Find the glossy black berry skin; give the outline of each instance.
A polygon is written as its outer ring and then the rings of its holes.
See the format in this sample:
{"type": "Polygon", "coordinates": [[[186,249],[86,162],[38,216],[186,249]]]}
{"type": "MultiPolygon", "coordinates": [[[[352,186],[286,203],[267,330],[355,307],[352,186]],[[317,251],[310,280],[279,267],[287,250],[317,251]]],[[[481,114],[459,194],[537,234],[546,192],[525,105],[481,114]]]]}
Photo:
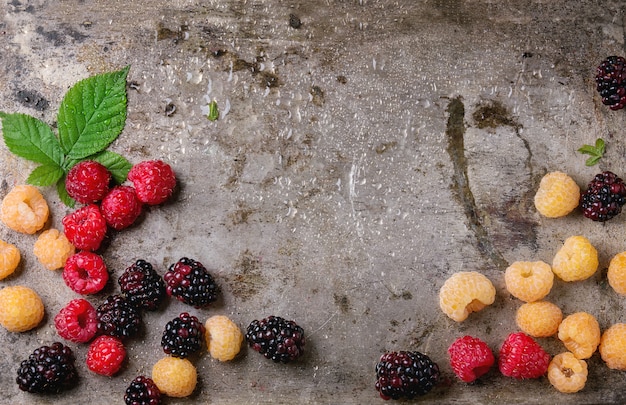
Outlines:
{"type": "Polygon", "coordinates": [[[613,110],[618,110],[626,107],[626,61],[623,57],[617,56],[610,56],[598,66],[595,79],[596,83],[596,87],[602,99],[602,103],[609,106],[613,110]]]}
{"type": "Polygon", "coordinates": [[[194,353],[198,352],[202,347],[202,343],[204,342],[205,328],[198,318],[185,312],[167,323],[164,332],[162,336],[161,345],[165,353],[180,358],[185,358],[194,353]]]}
{"type": "Polygon", "coordinates": [[[270,316],[261,320],[255,320],[251,322],[247,328],[246,335],[246,340],[251,348],[260,353],[265,357],[275,362],[287,363],[297,359],[304,353],[305,339],[304,330],[293,321],[289,321],[277,316],[270,316]]]}
{"type": "Polygon", "coordinates": [[[138,309],[129,303],[125,298],[120,295],[111,295],[97,308],[98,328],[100,333],[124,339],[134,336],[140,330],[141,324],[141,315],[138,309]]]}
{"type": "Polygon", "coordinates": [[[186,304],[199,308],[206,307],[217,299],[220,289],[208,271],[200,262],[184,257],[177,262],[171,265],[163,277],[166,284],[166,290],[167,294],[186,304]]]}
{"type": "Polygon", "coordinates": [[[613,218],[621,212],[623,206],[626,202],[626,184],[615,174],[609,171],[605,171],[595,176],[588,186],[586,191],[581,194],[580,205],[584,216],[594,221],[603,222],[613,218]]]}
{"type": "Polygon", "coordinates": [[[154,311],[159,307],[166,297],[166,289],[165,284],[161,276],[157,273],[149,262],[139,259],[133,265],[127,268],[118,279],[118,283],[124,296],[129,303],[139,308],[150,311],[154,311]]]}
{"type": "Polygon", "coordinates": [[[138,376],[133,380],[125,391],[124,400],[126,405],[160,405],[162,402],[162,397],[160,391],[152,379],[144,376],[138,376]]]}
{"type": "Polygon", "coordinates": [[[416,351],[400,351],[398,352],[389,352],[382,355],[375,368],[377,380],[375,386],[381,397],[386,400],[391,399],[412,399],[416,397],[424,395],[433,389],[439,381],[440,375],[438,365],[431,360],[428,356],[416,351]]]}
{"type": "Polygon", "coordinates": [[[37,349],[31,354],[27,360],[22,361],[18,370],[16,381],[20,389],[27,392],[45,394],[57,393],[74,387],[78,381],[78,375],[75,368],[75,358],[71,349],[58,341],[49,346],[43,346],[37,349]]]}

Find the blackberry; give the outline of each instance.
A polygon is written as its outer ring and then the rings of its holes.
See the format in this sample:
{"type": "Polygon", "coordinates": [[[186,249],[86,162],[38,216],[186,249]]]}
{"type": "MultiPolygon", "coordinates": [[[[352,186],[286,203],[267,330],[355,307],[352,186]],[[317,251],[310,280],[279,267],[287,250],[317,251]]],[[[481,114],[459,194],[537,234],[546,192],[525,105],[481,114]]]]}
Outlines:
{"type": "Polygon", "coordinates": [[[438,365],[427,356],[417,351],[400,351],[398,352],[389,352],[382,355],[375,368],[377,379],[375,386],[381,397],[386,400],[391,399],[410,399],[424,395],[434,388],[439,380],[440,374],[438,365]]]}
{"type": "Polygon", "coordinates": [[[152,311],[157,309],[166,297],[166,291],[165,284],[162,278],[153,268],[151,264],[144,260],[139,259],[133,265],[127,268],[118,280],[122,292],[127,301],[131,304],[139,308],[152,311]]]}
{"type": "Polygon", "coordinates": [[[144,376],[138,376],[129,385],[125,392],[124,400],[126,405],[157,405],[161,404],[161,393],[160,391],[152,379],[144,376]]]}
{"type": "Polygon", "coordinates": [[[595,221],[604,222],[614,217],[620,213],[624,204],[626,203],[626,186],[621,178],[609,171],[605,171],[595,176],[593,180],[589,183],[587,190],[581,196],[580,203],[584,216],[595,221]]]}
{"type": "Polygon", "coordinates": [[[138,332],[141,325],[141,319],[139,310],[128,302],[120,295],[111,295],[97,308],[98,326],[98,330],[102,333],[106,335],[117,337],[122,339],[130,337],[134,335],[138,332]]]}
{"type": "Polygon", "coordinates": [[[177,262],[171,265],[169,269],[163,277],[166,284],[166,290],[168,295],[174,296],[177,300],[197,308],[204,307],[215,301],[219,292],[219,287],[207,270],[201,263],[189,258],[183,257],[177,262]]]}
{"type": "Polygon", "coordinates": [[[293,321],[289,321],[277,316],[270,316],[261,320],[255,320],[251,322],[246,331],[246,339],[250,347],[261,354],[275,362],[279,362],[286,363],[296,359],[304,353],[305,338],[304,334],[304,330],[293,321]]]}
{"type": "Polygon", "coordinates": [[[196,317],[184,312],[166,324],[165,330],[162,336],[161,345],[165,353],[180,358],[185,358],[201,349],[205,333],[205,327],[196,317]]]}
{"type": "Polygon", "coordinates": [[[609,106],[613,110],[618,110],[626,107],[626,61],[623,57],[615,56],[610,56],[598,66],[595,79],[596,83],[596,88],[602,99],[602,103],[609,106]]]}
{"type": "Polygon", "coordinates": [[[57,393],[74,387],[77,383],[78,379],[78,375],[74,365],[75,359],[71,349],[59,342],[55,342],[49,346],[41,346],[32,353],[27,360],[22,361],[17,372],[17,377],[16,381],[20,389],[32,393],[57,393]]]}

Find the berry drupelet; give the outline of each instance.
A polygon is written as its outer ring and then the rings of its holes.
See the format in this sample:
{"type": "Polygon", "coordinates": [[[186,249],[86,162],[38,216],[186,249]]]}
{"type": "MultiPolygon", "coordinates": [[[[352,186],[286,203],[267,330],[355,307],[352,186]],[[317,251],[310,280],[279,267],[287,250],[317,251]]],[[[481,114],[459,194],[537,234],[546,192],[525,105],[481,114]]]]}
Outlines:
{"type": "Polygon", "coordinates": [[[626,105],[626,61],[623,57],[617,56],[610,56],[598,66],[595,78],[596,84],[596,88],[602,99],[602,103],[609,106],[610,109],[617,110],[624,108],[626,105]]]}
{"type": "Polygon", "coordinates": [[[166,324],[165,330],[162,336],[161,345],[165,353],[180,358],[185,358],[194,353],[200,351],[205,337],[205,327],[196,317],[188,313],[184,312],[166,324]]]}
{"type": "Polygon", "coordinates": [[[71,349],[58,341],[49,346],[43,346],[37,349],[31,354],[27,360],[22,361],[17,372],[17,377],[16,381],[20,389],[32,393],[57,393],[72,388],[77,384],[78,378],[74,363],[75,359],[71,349]]]}
{"type": "Polygon", "coordinates": [[[168,295],[173,296],[179,301],[197,308],[204,307],[215,301],[220,290],[219,287],[207,270],[200,262],[184,257],[177,262],[171,265],[169,269],[163,277],[166,284],[166,290],[168,295]]]}
{"type": "Polygon", "coordinates": [[[621,178],[612,172],[608,171],[597,174],[589,184],[587,190],[581,196],[580,203],[584,216],[595,221],[604,222],[614,217],[620,213],[624,204],[626,203],[626,186],[621,178]]]}
{"type": "Polygon", "coordinates": [[[138,376],[133,380],[125,391],[124,400],[126,405],[157,405],[161,404],[161,393],[160,391],[152,379],[144,376],[138,376]]]}
{"type": "Polygon", "coordinates": [[[376,366],[376,371],[377,381],[375,386],[381,397],[386,400],[391,399],[410,399],[424,395],[434,388],[439,380],[440,374],[438,365],[431,360],[428,356],[416,351],[401,351],[399,352],[389,352],[382,355],[376,366]]]}
{"type": "Polygon", "coordinates": [[[157,273],[149,262],[140,259],[125,270],[118,280],[122,292],[127,301],[131,304],[139,308],[152,311],[157,309],[166,297],[166,289],[165,284],[161,276],[157,273]]]}
{"type": "Polygon", "coordinates": [[[289,321],[277,316],[270,316],[261,320],[255,320],[251,322],[247,328],[246,335],[246,339],[250,347],[263,355],[267,358],[277,362],[287,363],[296,359],[301,356],[304,352],[305,341],[304,330],[293,321],[289,321]]]}
{"type": "Polygon", "coordinates": [[[98,324],[98,330],[103,334],[123,339],[131,337],[137,333],[141,325],[141,318],[139,310],[128,302],[120,295],[111,295],[97,308],[98,324]]]}

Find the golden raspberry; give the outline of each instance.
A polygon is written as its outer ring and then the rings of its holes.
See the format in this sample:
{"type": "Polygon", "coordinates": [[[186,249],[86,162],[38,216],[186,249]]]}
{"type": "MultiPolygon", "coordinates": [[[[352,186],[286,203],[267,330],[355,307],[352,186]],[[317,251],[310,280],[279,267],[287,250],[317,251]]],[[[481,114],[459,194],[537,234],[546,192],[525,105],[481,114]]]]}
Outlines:
{"type": "Polygon", "coordinates": [[[75,253],[75,247],[70,243],[65,234],[55,229],[50,229],[41,233],[34,245],[34,254],[42,265],[50,270],[55,270],[64,267],[66,260],[75,253]]]}
{"type": "Polygon", "coordinates": [[[579,205],[580,195],[580,188],[573,179],[566,174],[561,172],[556,171],[546,174],[542,179],[534,199],[535,206],[538,212],[544,216],[551,218],[555,218],[565,216],[575,209],[579,205]]]}
{"type": "Polygon", "coordinates": [[[591,357],[596,350],[600,342],[601,334],[599,325],[594,316],[584,312],[579,312],[567,316],[560,324],[558,330],[558,338],[564,343],[565,347],[575,355],[579,359],[586,359],[591,357]]]}
{"type": "Polygon", "coordinates": [[[505,271],[505,279],[506,289],[515,297],[526,302],[531,302],[539,300],[545,297],[550,291],[553,285],[554,275],[550,266],[543,261],[529,262],[518,261],[511,264],[505,271]]]}
{"type": "Polygon", "coordinates": [[[171,397],[185,397],[191,395],[195,388],[197,383],[197,372],[195,367],[189,360],[175,357],[167,356],[155,363],[152,370],[152,379],[162,393],[171,397]]]}
{"type": "Polygon", "coordinates": [[[495,299],[496,290],[490,280],[485,276],[477,272],[459,272],[452,275],[444,284],[440,289],[439,298],[440,306],[444,313],[454,320],[460,322],[466,319],[471,312],[476,312],[493,303],[495,299]]]}
{"type": "Polygon", "coordinates": [[[564,281],[579,281],[584,280],[592,276],[596,271],[599,264],[597,251],[586,237],[582,236],[572,236],[565,240],[564,244],[554,257],[552,265],[553,272],[564,281]]]}
{"type": "Polygon", "coordinates": [[[38,294],[31,289],[23,286],[11,286],[0,289],[0,324],[11,332],[23,332],[32,329],[38,325],[43,318],[44,314],[44,306],[42,301],[38,294]]]}
{"type": "Polygon", "coordinates": [[[241,331],[237,325],[227,317],[222,315],[217,315],[209,318],[205,323],[205,327],[206,331],[205,336],[208,350],[212,357],[220,361],[227,361],[231,360],[239,353],[244,337],[241,331]]]}
{"type": "Polygon", "coordinates": [[[560,324],[563,318],[562,312],[558,306],[550,302],[544,301],[534,301],[536,302],[525,303],[518,308],[516,316],[516,322],[519,328],[525,333],[534,337],[547,337],[552,336],[557,333],[560,324]]]}
{"type": "Polygon", "coordinates": [[[18,185],[11,190],[4,198],[0,207],[0,220],[10,228],[18,232],[32,234],[41,229],[45,224],[48,218],[49,210],[47,203],[42,195],[36,187],[29,185],[18,185]]]}
{"type": "Polygon", "coordinates": [[[574,393],[583,389],[586,383],[588,373],[587,364],[584,360],[578,359],[570,352],[565,352],[554,356],[548,367],[548,378],[551,384],[559,391],[563,393],[574,393]]]}
{"type": "Polygon", "coordinates": [[[607,274],[608,281],[610,285],[617,293],[626,295],[626,252],[621,252],[614,256],[610,262],[607,274]]]}
{"type": "Polygon", "coordinates": [[[626,370],[626,324],[622,323],[618,323],[613,325],[606,330],[602,336],[599,350],[601,357],[610,369],[626,370]]]}
{"type": "Polygon", "coordinates": [[[0,280],[4,279],[13,273],[19,264],[21,257],[19,249],[14,245],[0,240],[0,280]]]}

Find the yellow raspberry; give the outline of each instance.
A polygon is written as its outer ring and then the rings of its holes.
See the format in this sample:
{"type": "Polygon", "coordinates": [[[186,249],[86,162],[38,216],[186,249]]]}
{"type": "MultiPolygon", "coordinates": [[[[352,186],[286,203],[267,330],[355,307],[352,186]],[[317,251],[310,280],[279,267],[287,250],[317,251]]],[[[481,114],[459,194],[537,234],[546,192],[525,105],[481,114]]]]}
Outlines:
{"type": "Polygon", "coordinates": [[[42,228],[48,219],[49,209],[45,199],[36,187],[29,185],[18,185],[11,190],[4,198],[0,207],[0,220],[10,228],[18,232],[29,234],[33,234],[42,228]]]}
{"type": "Polygon", "coordinates": [[[608,281],[610,285],[617,293],[626,295],[626,252],[621,252],[614,256],[610,262],[607,274],[608,281]]]}
{"type": "Polygon", "coordinates": [[[162,393],[171,397],[185,397],[191,395],[195,388],[197,383],[197,372],[195,367],[189,360],[175,357],[167,356],[155,363],[152,370],[152,379],[162,393]]]}
{"type": "Polygon", "coordinates": [[[14,245],[0,240],[0,280],[4,279],[13,273],[19,264],[21,257],[19,249],[14,245]]]}
{"type": "Polygon", "coordinates": [[[602,336],[599,349],[601,357],[605,362],[609,368],[619,370],[626,370],[626,324],[622,323],[618,323],[613,325],[606,330],[602,336]]]}
{"type": "Polygon", "coordinates": [[[244,338],[242,333],[238,326],[226,316],[220,315],[209,317],[205,324],[205,335],[208,351],[212,357],[220,361],[228,361],[233,359],[239,352],[244,338]]]}
{"type": "Polygon", "coordinates": [[[537,192],[534,198],[535,207],[539,213],[546,217],[553,218],[561,217],[567,215],[579,205],[580,195],[580,188],[573,179],[566,174],[558,171],[548,173],[542,178],[537,192]]]}
{"type": "Polygon", "coordinates": [[[552,268],[555,274],[561,279],[568,282],[585,280],[593,275],[596,271],[599,264],[597,251],[586,237],[582,236],[572,236],[565,240],[564,244],[556,254],[553,260],[552,268]]]}
{"type": "Polygon", "coordinates": [[[579,359],[586,359],[591,357],[596,350],[600,342],[601,334],[600,328],[598,323],[594,316],[584,312],[579,312],[567,316],[560,324],[558,330],[558,338],[564,343],[565,347],[575,355],[579,359]]]}
{"type": "Polygon", "coordinates": [[[550,265],[542,261],[530,262],[519,261],[511,264],[505,271],[505,279],[506,289],[515,297],[526,302],[531,302],[540,300],[548,294],[553,286],[554,276],[550,265]]]}
{"type": "Polygon", "coordinates": [[[34,245],[34,254],[42,265],[50,270],[55,270],[64,267],[66,260],[75,253],[75,247],[70,243],[65,234],[55,229],[50,229],[41,233],[34,245]]]}
{"type": "Polygon", "coordinates": [[[29,288],[22,286],[11,286],[0,289],[0,324],[11,332],[24,332],[34,328],[40,323],[44,315],[44,306],[42,300],[36,292],[29,288]]]}
{"type": "Polygon", "coordinates": [[[557,333],[560,324],[563,318],[562,312],[558,306],[550,302],[544,301],[534,301],[536,302],[525,303],[518,308],[516,316],[516,322],[519,328],[525,333],[534,337],[550,337],[557,333]]]}
{"type": "Polygon", "coordinates": [[[471,312],[476,312],[493,303],[495,299],[496,290],[491,281],[485,276],[477,272],[459,272],[452,275],[444,284],[440,289],[439,298],[440,306],[444,313],[452,319],[458,322],[465,320],[471,312]]]}
{"type": "Polygon", "coordinates": [[[578,359],[570,352],[565,352],[554,356],[548,367],[548,378],[551,384],[559,391],[563,393],[574,393],[583,389],[586,383],[588,373],[587,364],[584,360],[578,359]]]}

